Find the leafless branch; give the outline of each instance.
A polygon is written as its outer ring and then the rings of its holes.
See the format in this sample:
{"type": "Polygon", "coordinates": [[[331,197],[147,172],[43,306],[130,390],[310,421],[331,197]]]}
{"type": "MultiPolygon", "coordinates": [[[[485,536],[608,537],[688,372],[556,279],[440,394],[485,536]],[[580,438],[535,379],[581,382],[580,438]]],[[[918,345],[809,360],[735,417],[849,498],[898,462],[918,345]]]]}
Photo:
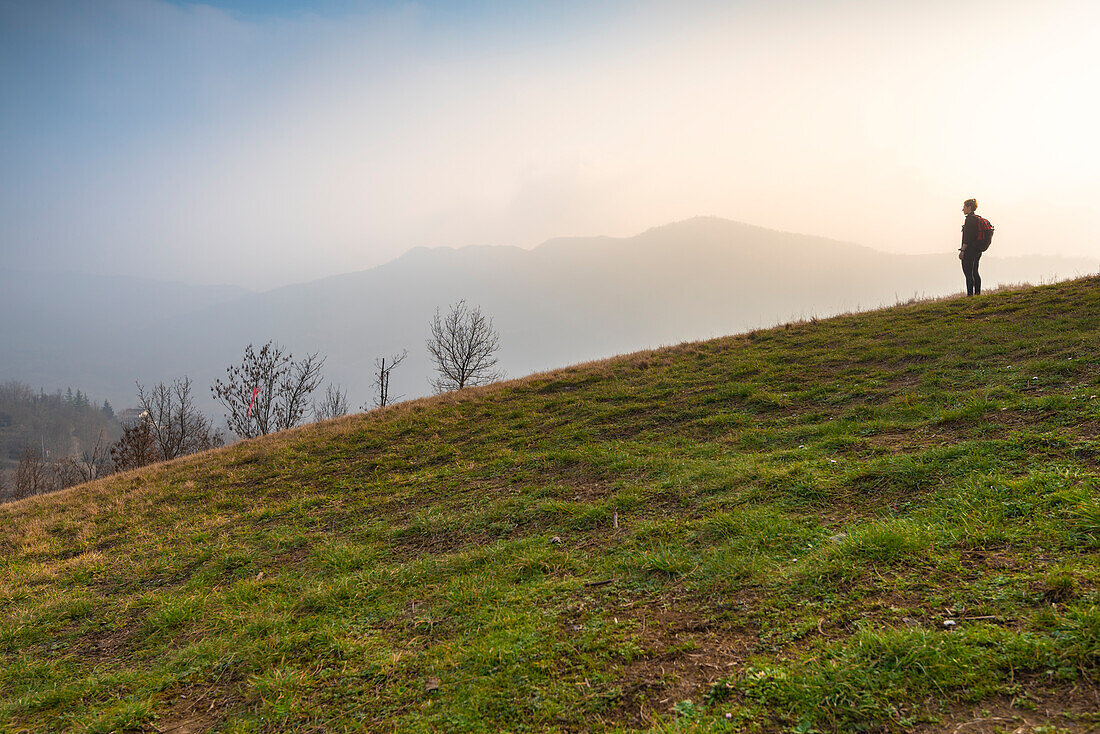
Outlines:
{"type": "Polygon", "coordinates": [[[313,407],[314,421],[321,421],[343,416],[350,412],[345,390],[336,385],[329,384],[326,388],[324,397],[320,403],[314,403],[313,407]]]}
{"type": "Polygon", "coordinates": [[[22,450],[13,481],[13,494],[15,499],[19,499],[45,492],[52,489],[48,467],[39,449],[26,445],[22,450]]]}
{"type": "Polygon", "coordinates": [[[375,360],[375,368],[373,384],[376,390],[374,398],[373,407],[384,407],[404,396],[390,396],[390,377],[392,370],[402,363],[407,357],[407,350],[403,350],[401,354],[396,354],[389,357],[382,357],[375,360]]]}

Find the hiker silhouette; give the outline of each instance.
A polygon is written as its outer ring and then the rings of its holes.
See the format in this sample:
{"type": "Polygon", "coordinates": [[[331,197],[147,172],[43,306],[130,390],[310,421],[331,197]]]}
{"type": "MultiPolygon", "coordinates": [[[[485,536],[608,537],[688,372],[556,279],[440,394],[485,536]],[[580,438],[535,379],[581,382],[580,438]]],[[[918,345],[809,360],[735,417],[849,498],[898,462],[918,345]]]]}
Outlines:
{"type": "Polygon", "coordinates": [[[968,296],[981,295],[981,278],[979,272],[979,262],[982,254],[989,246],[992,237],[993,227],[989,222],[975,213],[977,209],[977,200],[972,198],[966,200],[963,204],[963,211],[965,218],[962,228],[962,239],[959,251],[959,257],[965,278],[968,296]]]}

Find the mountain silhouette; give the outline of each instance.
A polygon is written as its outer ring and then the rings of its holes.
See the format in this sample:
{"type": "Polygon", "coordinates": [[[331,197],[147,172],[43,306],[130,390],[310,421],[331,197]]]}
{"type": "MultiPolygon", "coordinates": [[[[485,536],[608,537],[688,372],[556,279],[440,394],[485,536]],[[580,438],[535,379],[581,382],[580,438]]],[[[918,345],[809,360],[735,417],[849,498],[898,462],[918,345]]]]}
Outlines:
{"type": "MultiPolygon", "coordinates": [[[[206,387],[240,356],[245,345],[275,339],[296,354],[318,351],[328,356],[325,375],[346,387],[354,406],[369,401],[372,363],[379,356],[409,349],[409,359],[392,374],[391,393],[412,397],[428,394],[431,370],[423,345],[433,311],[463,299],[491,314],[502,337],[501,366],[512,376],[635,350],[737,332],[762,326],[959,292],[963,280],[953,251],[935,255],[900,255],[819,237],[781,232],[712,217],[699,217],[651,229],[630,238],[576,237],[553,239],[529,251],[514,247],[417,248],[380,267],[256,293],[202,291],[189,311],[144,295],[130,299],[146,321],[118,329],[108,322],[76,339],[56,340],[40,332],[45,348],[29,354],[6,349],[0,368],[6,376],[45,385],[79,384],[93,395],[123,406],[133,402],[133,381],[154,382],[187,374],[196,380],[206,409],[215,409],[206,387]]],[[[986,284],[1046,281],[1096,271],[1096,263],[1053,257],[997,258],[993,250],[982,265],[986,284]]]]}

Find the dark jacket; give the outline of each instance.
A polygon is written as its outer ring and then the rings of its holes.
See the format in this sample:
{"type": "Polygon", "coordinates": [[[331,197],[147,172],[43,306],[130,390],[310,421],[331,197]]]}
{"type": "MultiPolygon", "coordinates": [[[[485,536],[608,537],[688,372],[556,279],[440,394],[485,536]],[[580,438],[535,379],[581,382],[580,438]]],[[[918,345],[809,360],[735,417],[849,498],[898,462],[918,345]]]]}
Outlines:
{"type": "Polygon", "coordinates": [[[972,212],[966,216],[962,229],[962,239],[961,244],[963,249],[969,249],[973,246],[977,246],[979,235],[979,230],[977,216],[972,212]]]}

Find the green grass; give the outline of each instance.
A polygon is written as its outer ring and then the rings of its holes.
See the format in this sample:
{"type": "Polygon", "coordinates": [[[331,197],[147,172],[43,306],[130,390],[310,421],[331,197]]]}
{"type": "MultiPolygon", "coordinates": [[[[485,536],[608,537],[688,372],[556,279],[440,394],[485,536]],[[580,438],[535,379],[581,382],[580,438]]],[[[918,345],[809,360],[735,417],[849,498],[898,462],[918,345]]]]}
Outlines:
{"type": "Polygon", "coordinates": [[[0,508],[0,728],[14,731],[701,731],[1087,731],[1096,729],[1100,660],[1100,278],[894,308],[641,353],[306,427],[0,508]]]}

